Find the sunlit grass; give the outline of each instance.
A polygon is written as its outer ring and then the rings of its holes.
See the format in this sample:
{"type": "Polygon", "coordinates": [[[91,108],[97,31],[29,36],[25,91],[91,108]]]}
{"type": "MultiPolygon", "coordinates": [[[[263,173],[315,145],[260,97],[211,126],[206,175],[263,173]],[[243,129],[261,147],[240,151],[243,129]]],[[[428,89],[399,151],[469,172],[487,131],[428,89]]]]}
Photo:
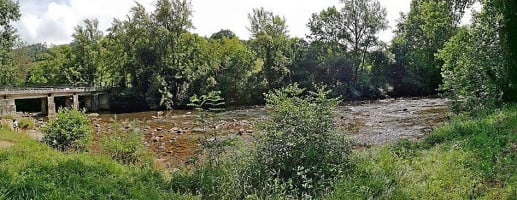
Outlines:
{"type": "Polygon", "coordinates": [[[185,198],[168,191],[167,182],[162,174],[152,169],[142,169],[121,165],[107,157],[97,156],[86,153],[65,153],[59,152],[45,145],[32,140],[23,133],[17,133],[5,130],[0,130],[0,140],[14,143],[11,147],[0,149],[0,193],[4,196],[0,197],[8,199],[172,199],[185,198]]]}
{"type": "Polygon", "coordinates": [[[336,190],[329,195],[329,199],[517,199],[517,105],[498,111],[487,111],[459,116],[446,125],[436,130],[423,141],[419,142],[402,141],[396,144],[380,147],[375,147],[364,151],[356,152],[356,167],[355,171],[336,185],[336,190]]]}

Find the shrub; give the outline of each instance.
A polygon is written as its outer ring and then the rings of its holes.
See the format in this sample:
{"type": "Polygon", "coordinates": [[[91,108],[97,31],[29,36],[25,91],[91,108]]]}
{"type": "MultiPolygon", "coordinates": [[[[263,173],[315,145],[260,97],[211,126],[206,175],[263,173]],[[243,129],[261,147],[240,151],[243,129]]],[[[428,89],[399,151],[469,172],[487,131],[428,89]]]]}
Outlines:
{"type": "Polygon", "coordinates": [[[100,142],[103,149],[103,153],[109,156],[114,160],[118,161],[124,164],[128,164],[142,166],[152,166],[152,158],[150,154],[144,144],[144,133],[140,130],[135,129],[130,127],[124,129],[118,124],[114,124],[112,129],[104,133],[101,137],[100,142]]]}
{"type": "Polygon", "coordinates": [[[34,129],[35,127],[35,122],[31,119],[27,118],[23,118],[19,120],[19,128],[24,129],[34,129]]]}
{"type": "MultiPolygon", "coordinates": [[[[305,198],[318,195],[330,187],[334,179],[342,175],[347,168],[349,156],[351,149],[348,141],[343,134],[336,134],[333,109],[340,102],[336,99],[330,99],[326,96],[331,92],[322,87],[318,88],[316,92],[311,92],[306,96],[302,96],[304,90],[299,88],[296,83],[281,90],[275,90],[266,95],[267,104],[272,108],[271,118],[267,120],[259,127],[262,133],[256,153],[256,157],[258,164],[258,170],[263,170],[261,174],[266,174],[267,180],[263,183],[268,184],[276,183],[274,188],[282,188],[286,195],[296,198],[305,198]]],[[[259,185],[258,188],[265,188],[265,185],[259,185]]]]}
{"type": "Polygon", "coordinates": [[[43,128],[44,135],[43,142],[54,148],[64,151],[73,149],[76,150],[82,150],[88,144],[91,139],[91,128],[88,121],[87,116],[83,112],[73,109],[64,108],[59,110],[56,118],[51,120],[43,128]]]}

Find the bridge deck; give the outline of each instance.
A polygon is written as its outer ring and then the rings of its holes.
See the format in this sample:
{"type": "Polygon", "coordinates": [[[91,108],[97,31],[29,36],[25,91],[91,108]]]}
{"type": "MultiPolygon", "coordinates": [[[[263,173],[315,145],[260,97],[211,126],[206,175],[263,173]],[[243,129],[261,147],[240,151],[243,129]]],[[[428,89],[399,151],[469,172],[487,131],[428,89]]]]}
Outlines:
{"type": "Polygon", "coordinates": [[[65,94],[82,93],[91,93],[104,91],[102,89],[94,87],[57,87],[53,88],[43,87],[35,87],[33,88],[8,88],[0,89],[0,96],[30,96],[48,94],[60,94],[67,93],[65,94]]]}

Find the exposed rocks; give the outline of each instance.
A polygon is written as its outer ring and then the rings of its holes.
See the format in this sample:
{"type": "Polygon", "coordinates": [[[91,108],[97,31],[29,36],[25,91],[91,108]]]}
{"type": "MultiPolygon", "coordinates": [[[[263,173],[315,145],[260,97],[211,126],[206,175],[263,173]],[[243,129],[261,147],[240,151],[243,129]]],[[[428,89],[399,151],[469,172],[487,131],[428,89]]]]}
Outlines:
{"type": "MultiPolygon", "coordinates": [[[[131,121],[138,119],[142,121],[132,124],[133,128],[140,127],[145,135],[145,145],[155,152],[163,160],[163,164],[171,168],[183,166],[185,161],[192,157],[195,151],[200,148],[199,141],[207,133],[216,133],[219,138],[232,138],[237,137],[245,142],[250,142],[254,140],[253,134],[256,130],[254,124],[269,118],[266,112],[271,108],[261,107],[253,107],[248,109],[232,110],[219,116],[215,122],[210,119],[203,124],[199,119],[196,112],[176,111],[168,111],[166,117],[164,113],[148,112],[133,114],[122,114],[117,116],[121,119],[131,121]],[[153,115],[157,119],[151,119],[153,115]]],[[[446,119],[446,99],[420,99],[416,100],[406,99],[389,99],[377,101],[350,103],[346,106],[340,106],[335,111],[337,115],[336,122],[338,130],[349,135],[359,144],[366,146],[395,141],[404,138],[420,138],[432,130],[436,124],[446,119]]],[[[109,119],[113,116],[108,115],[100,117],[96,124],[105,131],[109,125],[109,119]],[[104,119],[101,123],[100,118],[104,119]]],[[[208,142],[215,141],[215,138],[209,138],[208,142]]]]}
{"type": "Polygon", "coordinates": [[[202,128],[196,128],[198,127],[194,128],[190,131],[193,133],[205,133],[206,131],[206,130],[202,128]]]}

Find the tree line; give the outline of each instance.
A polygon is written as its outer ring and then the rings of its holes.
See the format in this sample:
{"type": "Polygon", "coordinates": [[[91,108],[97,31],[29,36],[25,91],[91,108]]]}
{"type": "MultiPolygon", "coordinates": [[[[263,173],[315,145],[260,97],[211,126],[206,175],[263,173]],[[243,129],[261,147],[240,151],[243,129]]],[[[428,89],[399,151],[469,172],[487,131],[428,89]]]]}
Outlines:
{"type": "Polygon", "coordinates": [[[341,0],[339,5],[330,7],[312,15],[307,23],[310,33],[306,38],[290,37],[285,18],[263,8],[254,9],[248,14],[251,37],[247,40],[239,39],[231,30],[222,30],[208,37],[202,37],[192,32],[192,6],[188,0],[157,0],[152,11],[146,10],[143,5],[136,2],[124,19],[115,19],[107,31],[100,31],[96,19],[86,19],[83,26],[76,26],[71,44],[48,47],[43,44],[26,45],[16,39],[16,33],[11,24],[20,18],[19,5],[11,0],[1,0],[0,41],[0,85],[7,86],[68,84],[112,87],[118,94],[139,97],[151,108],[165,107],[169,108],[185,106],[193,95],[207,94],[211,91],[220,91],[228,104],[239,105],[263,103],[263,93],[296,82],[302,87],[312,89],[325,84],[333,91],[333,96],[340,96],[344,99],[377,98],[388,96],[423,96],[444,93],[461,103],[456,104],[458,109],[471,109],[477,107],[517,101],[517,57],[515,40],[516,18],[513,12],[517,9],[516,2],[503,0],[412,0],[409,13],[402,13],[395,28],[395,36],[389,44],[379,41],[378,33],[388,28],[386,9],[376,0],[341,0]],[[482,10],[474,13],[472,23],[465,25],[459,24],[465,11],[476,2],[482,5],[482,10]]]}

